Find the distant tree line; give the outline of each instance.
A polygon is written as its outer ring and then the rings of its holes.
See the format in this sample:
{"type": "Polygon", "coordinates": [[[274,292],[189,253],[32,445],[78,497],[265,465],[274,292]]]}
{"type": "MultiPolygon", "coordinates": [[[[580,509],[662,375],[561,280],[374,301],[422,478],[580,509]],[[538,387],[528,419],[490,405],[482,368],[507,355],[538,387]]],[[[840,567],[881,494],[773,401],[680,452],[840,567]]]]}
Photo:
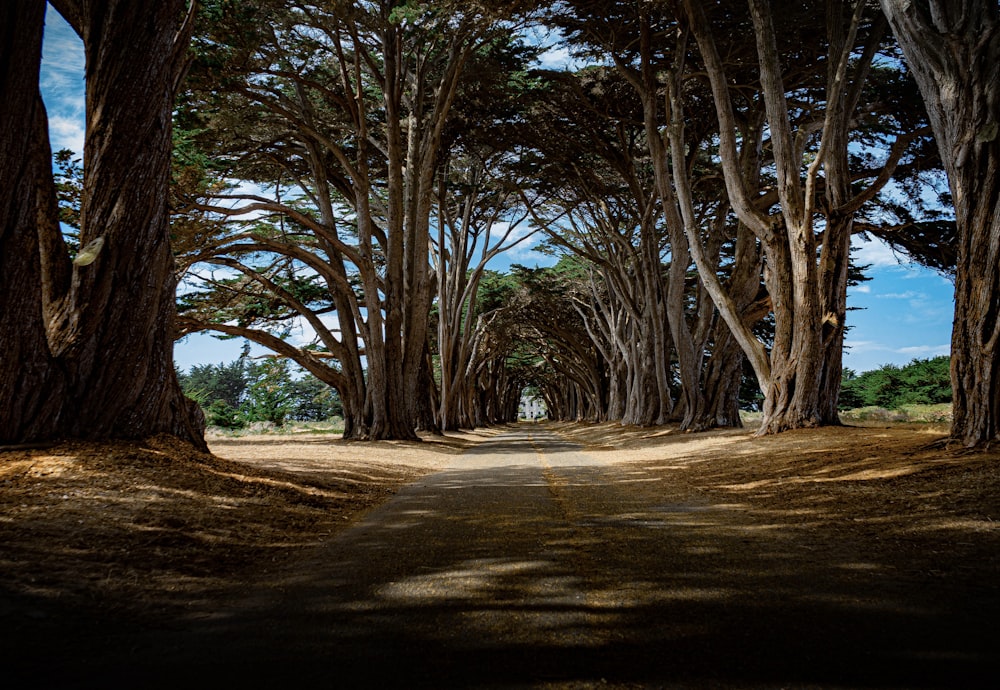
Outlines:
{"type": "Polygon", "coordinates": [[[845,367],[839,404],[842,410],[873,406],[895,409],[905,405],[949,403],[953,400],[950,376],[950,359],[947,355],[928,359],[915,359],[905,366],[886,364],[876,369],[859,374],[845,367]]]}
{"type": "Polygon", "coordinates": [[[334,389],[311,375],[296,377],[292,367],[287,360],[268,358],[258,362],[244,356],[230,363],[194,365],[187,373],[177,371],[178,378],[186,395],[199,403],[204,411],[208,425],[226,428],[242,428],[253,422],[268,422],[280,427],[288,421],[322,421],[343,415],[343,409],[339,397],[334,389]]]}

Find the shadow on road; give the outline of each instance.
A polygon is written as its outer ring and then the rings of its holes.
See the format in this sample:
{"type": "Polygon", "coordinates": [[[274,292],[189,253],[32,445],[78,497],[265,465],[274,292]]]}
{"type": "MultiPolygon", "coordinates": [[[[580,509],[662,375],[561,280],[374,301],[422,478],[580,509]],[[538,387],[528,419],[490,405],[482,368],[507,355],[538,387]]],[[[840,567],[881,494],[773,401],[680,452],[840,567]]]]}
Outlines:
{"type": "Polygon", "coordinates": [[[140,637],[100,639],[100,650],[121,644],[117,654],[70,660],[60,679],[75,687],[209,687],[209,679],[224,679],[226,687],[428,688],[473,687],[763,687],[942,688],[1000,687],[998,617],[1000,606],[993,582],[976,591],[937,581],[932,574],[904,573],[881,561],[877,543],[834,544],[820,527],[797,524],[795,516],[764,523],[747,519],[738,505],[713,504],[590,462],[571,444],[516,436],[499,444],[485,444],[460,458],[468,465],[423,479],[352,530],[237,606],[199,611],[140,637]]]}

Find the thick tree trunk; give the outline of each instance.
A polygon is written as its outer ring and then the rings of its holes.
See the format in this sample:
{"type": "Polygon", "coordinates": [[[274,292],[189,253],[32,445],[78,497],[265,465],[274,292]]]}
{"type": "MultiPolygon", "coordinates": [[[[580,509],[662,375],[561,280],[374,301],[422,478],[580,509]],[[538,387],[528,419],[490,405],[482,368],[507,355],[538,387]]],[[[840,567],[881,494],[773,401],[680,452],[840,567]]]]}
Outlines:
{"type": "MultiPolygon", "coordinates": [[[[767,244],[767,257],[772,269],[770,284],[777,329],[771,356],[771,374],[770,389],[765,396],[764,412],[759,434],[776,433],[790,429],[817,426],[820,422],[819,403],[822,354],[820,338],[820,301],[815,237],[812,226],[812,192],[808,178],[804,186],[800,177],[801,159],[794,144],[769,0],[750,0],[749,4],[754,24],[761,75],[761,83],[776,166],[777,189],[782,211],[783,227],[777,228],[773,240],[767,244]]],[[[808,174],[816,175],[813,167],[808,174]]]]}
{"type": "MultiPolygon", "coordinates": [[[[183,397],[173,369],[174,315],[174,279],[167,210],[173,98],[186,48],[186,33],[181,30],[186,3],[176,0],[148,6],[111,0],[81,3],[71,18],[83,38],[87,59],[87,129],[84,156],[84,191],[81,212],[81,244],[95,247],[93,261],[71,265],[56,219],[50,167],[38,167],[37,229],[41,279],[31,271],[4,274],[33,288],[40,295],[47,345],[36,352],[35,361],[45,360],[46,372],[35,391],[24,391],[31,398],[44,391],[49,408],[63,402],[56,425],[42,432],[46,437],[103,438],[139,438],[161,432],[171,433],[203,447],[204,420],[197,405],[183,397]]],[[[32,432],[4,424],[5,433],[14,439],[32,432]]],[[[36,347],[33,318],[26,323],[30,347],[36,347]]],[[[13,409],[25,408],[22,401],[7,401],[13,409]]],[[[40,149],[48,154],[47,134],[40,149]]]]}
{"type": "Polygon", "coordinates": [[[959,243],[955,287],[955,316],[953,325],[951,367],[954,402],[951,436],[969,447],[989,444],[1000,438],[1000,273],[1000,130],[1000,92],[997,88],[995,70],[1000,57],[1000,33],[996,0],[933,1],[919,4],[901,0],[880,0],[922,94],[948,178],[955,208],[959,243]]]}
{"type": "Polygon", "coordinates": [[[790,429],[814,427],[820,425],[819,402],[819,382],[821,359],[819,323],[819,298],[814,256],[816,247],[796,228],[788,227],[788,241],[777,241],[767,247],[767,259],[772,269],[768,278],[768,291],[772,298],[776,328],[771,355],[771,372],[770,387],[766,392],[759,435],[778,433],[790,429]],[[796,246],[797,240],[805,246],[796,246]]]}
{"type": "Polygon", "coordinates": [[[57,437],[60,433],[59,424],[66,402],[66,381],[62,371],[48,350],[42,317],[40,260],[37,225],[38,181],[47,174],[51,180],[51,162],[48,158],[47,125],[38,85],[45,6],[44,0],[4,3],[0,11],[0,129],[0,306],[0,444],[23,443],[57,437]]]}
{"type": "MultiPolygon", "coordinates": [[[[823,346],[836,347],[842,342],[843,319],[834,314],[835,328],[825,334],[822,329],[825,305],[838,313],[846,283],[846,253],[849,233],[829,237],[822,269],[816,263],[817,239],[812,225],[815,214],[815,185],[820,165],[830,156],[842,155],[847,140],[836,135],[843,130],[847,109],[843,104],[850,51],[865,3],[857,3],[848,31],[844,32],[840,5],[830,4],[827,22],[835,22],[836,40],[831,42],[830,69],[826,86],[828,103],[822,143],[803,180],[801,172],[802,156],[792,132],[769,0],[749,0],[761,75],[761,92],[766,109],[782,216],[780,221],[760,213],[737,167],[735,125],[725,73],[702,6],[690,0],[683,2],[708,70],[721,129],[720,152],[729,198],[740,220],[752,228],[766,249],[767,267],[764,278],[772,299],[776,328],[774,344],[770,353],[770,373],[765,376],[751,344],[740,334],[741,344],[752,361],[765,394],[764,414],[759,434],[775,433],[788,429],[816,426],[831,418],[828,401],[821,401],[824,391],[836,385],[830,382],[836,358],[825,357],[823,346]],[[820,277],[831,280],[824,292],[820,277]]],[[[726,314],[727,322],[734,321],[731,314],[726,314]]]]}
{"type": "Polygon", "coordinates": [[[986,142],[969,156],[970,160],[962,171],[955,170],[950,176],[959,220],[959,261],[955,284],[955,317],[953,325],[951,366],[953,395],[952,436],[967,446],[988,445],[1000,439],[1000,291],[1000,202],[1000,141],[986,142]],[[958,210],[971,199],[975,199],[975,207],[958,210]]]}
{"type": "Polygon", "coordinates": [[[705,367],[704,382],[706,394],[705,409],[700,420],[700,429],[707,429],[718,427],[743,427],[739,412],[739,393],[745,356],[726,326],[720,320],[721,332],[714,345],[712,355],[705,367]]]}
{"type": "MultiPolygon", "coordinates": [[[[85,147],[81,245],[103,237],[103,248],[92,265],[76,268],[65,305],[78,314],[80,328],[73,338],[64,333],[49,339],[55,350],[67,353],[74,375],[75,396],[79,405],[76,435],[93,437],[112,436],[141,436],[164,430],[201,444],[202,422],[196,405],[182,396],[173,368],[175,297],[174,264],[169,242],[168,200],[173,99],[188,44],[180,30],[187,2],[172,0],[148,6],[110,0],[87,4],[83,34],[87,57],[87,134],[85,147]]],[[[43,256],[43,265],[63,259],[43,256]]]]}

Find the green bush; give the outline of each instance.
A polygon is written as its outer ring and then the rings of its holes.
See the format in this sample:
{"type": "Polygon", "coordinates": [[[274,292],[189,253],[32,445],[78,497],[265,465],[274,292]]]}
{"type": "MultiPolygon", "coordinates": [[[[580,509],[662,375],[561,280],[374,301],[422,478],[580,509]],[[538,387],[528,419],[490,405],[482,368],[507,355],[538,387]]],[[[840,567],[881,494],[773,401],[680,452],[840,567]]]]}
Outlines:
{"type": "Polygon", "coordinates": [[[928,359],[915,359],[903,367],[891,364],[858,375],[850,369],[844,369],[839,406],[842,410],[867,407],[879,407],[895,411],[905,405],[929,405],[951,402],[952,394],[950,379],[950,358],[945,356],[928,359]]]}
{"type": "Polygon", "coordinates": [[[233,408],[226,400],[216,399],[205,408],[206,419],[209,426],[214,426],[229,429],[241,429],[246,425],[246,421],[240,413],[239,409],[233,408]]]}

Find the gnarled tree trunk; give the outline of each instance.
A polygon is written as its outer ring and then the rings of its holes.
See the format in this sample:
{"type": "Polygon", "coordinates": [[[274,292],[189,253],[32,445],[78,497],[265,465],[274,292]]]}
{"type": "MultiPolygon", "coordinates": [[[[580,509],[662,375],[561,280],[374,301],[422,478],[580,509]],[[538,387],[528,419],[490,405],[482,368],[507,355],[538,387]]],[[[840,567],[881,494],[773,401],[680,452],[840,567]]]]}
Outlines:
{"type": "Polygon", "coordinates": [[[831,228],[825,243],[823,268],[817,265],[818,240],[814,228],[816,182],[820,166],[846,146],[846,138],[835,135],[843,132],[848,111],[844,105],[850,52],[865,3],[857,2],[849,29],[843,33],[840,10],[831,3],[827,21],[836,24],[837,40],[831,42],[825,119],[820,147],[802,179],[803,145],[792,133],[770,3],[766,0],[749,0],[760,68],[761,93],[766,109],[777,181],[776,188],[782,211],[780,219],[762,213],[753,200],[737,165],[734,119],[724,69],[702,5],[686,0],[684,6],[707,67],[720,126],[720,154],[729,197],[737,216],[760,238],[766,257],[765,281],[771,298],[775,321],[775,340],[766,361],[758,346],[739,330],[739,318],[731,312],[733,305],[716,301],[753,365],[765,396],[760,434],[775,433],[789,429],[814,426],[830,421],[829,409],[822,399],[822,391],[834,388],[829,381],[836,358],[824,357],[824,348],[841,346],[843,320],[838,315],[846,288],[850,222],[831,228]],[[834,313],[836,327],[823,332],[824,306],[834,313]],[[824,364],[828,375],[824,383],[824,364]]]}
{"type": "MultiPolygon", "coordinates": [[[[183,397],[173,369],[175,286],[167,212],[173,100],[187,47],[186,2],[175,0],[149,5],[113,0],[55,3],[83,39],[87,60],[86,104],[87,122],[84,157],[84,189],[81,213],[81,244],[89,249],[71,262],[58,226],[50,166],[47,134],[35,84],[21,84],[32,96],[18,95],[11,120],[23,126],[31,120],[30,154],[36,197],[23,185],[13,205],[23,221],[32,206],[36,211],[34,227],[22,225],[10,239],[31,253],[18,257],[4,250],[0,272],[27,292],[33,305],[23,316],[24,334],[16,331],[18,315],[4,311],[3,338],[14,345],[4,351],[3,372],[10,369],[9,353],[30,347],[23,365],[28,378],[14,380],[13,393],[0,407],[4,439],[15,441],[57,438],[139,438],[161,432],[169,432],[203,447],[204,420],[196,404],[183,397]],[[19,415],[40,395],[46,399],[42,410],[50,420],[44,427],[19,415]],[[44,327],[44,346],[39,348],[37,326],[40,318],[44,327]]],[[[39,17],[31,16],[28,23],[4,23],[5,30],[40,34],[39,17]]],[[[37,75],[36,57],[29,46],[26,74],[37,75]]],[[[3,63],[6,74],[22,59],[19,53],[3,63]]],[[[4,169],[11,160],[4,151],[4,169]]]]}
{"type": "Polygon", "coordinates": [[[45,0],[4,3],[0,11],[0,123],[0,300],[0,443],[22,443],[57,437],[66,399],[66,380],[61,369],[48,351],[42,314],[40,268],[37,224],[38,180],[47,174],[51,177],[51,162],[48,157],[47,121],[38,88],[45,0]]]}
{"type": "Polygon", "coordinates": [[[1000,95],[995,72],[1000,56],[1000,28],[998,24],[998,6],[995,0],[931,0],[923,4],[900,0],[881,0],[882,6],[921,91],[945,167],[954,201],[959,242],[955,287],[955,316],[953,325],[951,369],[954,405],[951,436],[968,446],[986,445],[1000,438],[1000,273],[1000,112],[1000,95]]]}

